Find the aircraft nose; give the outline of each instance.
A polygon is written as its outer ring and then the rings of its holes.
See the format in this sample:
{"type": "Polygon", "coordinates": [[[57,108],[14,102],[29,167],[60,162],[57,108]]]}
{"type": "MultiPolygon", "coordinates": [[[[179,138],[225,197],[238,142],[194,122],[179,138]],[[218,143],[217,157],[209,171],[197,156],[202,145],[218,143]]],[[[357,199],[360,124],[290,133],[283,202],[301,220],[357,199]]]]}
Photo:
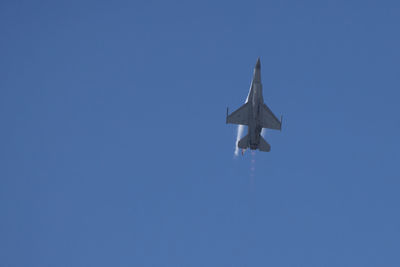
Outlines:
{"type": "Polygon", "coordinates": [[[258,56],[257,62],[255,67],[256,69],[260,69],[261,65],[260,63],[260,59],[258,56]]]}

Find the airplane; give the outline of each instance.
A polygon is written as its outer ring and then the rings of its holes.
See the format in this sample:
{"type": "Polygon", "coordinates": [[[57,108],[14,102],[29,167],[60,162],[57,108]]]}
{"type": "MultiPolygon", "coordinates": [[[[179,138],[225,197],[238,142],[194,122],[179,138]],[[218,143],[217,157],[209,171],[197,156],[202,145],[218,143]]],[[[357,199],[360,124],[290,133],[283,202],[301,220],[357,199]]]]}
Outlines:
{"type": "Polygon", "coordinates": [[[277,118],[264,102],[262,93],[261,72],[260,74],[261,67],[260,58],[258,58],[254,70],[253,77],[248,95],[245,104],[229,115],[229,110],[227,107],[226,119],[226,123],[233,124],[244,125],[248,126],[248,134],[237,142],[237,146],[242,149],[242,155],[247,148],[253,150],[260,149],[260,151],[269,152],[271,147],[261,135],[262,128],[281,130],[282,126],[282,115],[279,121],[277,118]]]}

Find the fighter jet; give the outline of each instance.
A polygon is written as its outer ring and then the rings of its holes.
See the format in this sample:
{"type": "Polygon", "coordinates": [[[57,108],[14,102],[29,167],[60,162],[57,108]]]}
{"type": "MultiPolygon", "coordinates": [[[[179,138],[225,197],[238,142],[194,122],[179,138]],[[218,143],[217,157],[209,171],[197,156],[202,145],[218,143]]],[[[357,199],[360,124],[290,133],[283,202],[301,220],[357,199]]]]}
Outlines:
{"type": "Polygon", "coordinates": [[[227,107],[226,119],[226,123],[242,125],[248,125],[248,134],[238,142],[237,146],[242,149],[242,154],[248,147],[252,150],[258,149],[261,151],[269,152],[271,148],[261,135],[262,128],[281,130],[282,120],[282,115],[280,121],[276,117],[264,102],[263,98],[260,68],[261,70],[260,58],[258,58],[254,70],[253,77],[248,96],[244,105],[229,115],[229,111],[227,107]]]}

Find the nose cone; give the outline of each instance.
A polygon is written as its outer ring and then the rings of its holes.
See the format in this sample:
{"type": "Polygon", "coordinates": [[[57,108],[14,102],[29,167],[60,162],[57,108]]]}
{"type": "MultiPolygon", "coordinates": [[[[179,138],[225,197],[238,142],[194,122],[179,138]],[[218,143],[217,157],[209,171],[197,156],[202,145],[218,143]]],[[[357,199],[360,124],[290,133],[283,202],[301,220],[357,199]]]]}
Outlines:
{"type": "Polygon", "coordinates": [[[261,68],[260,59],[259,57],[258,57],[255,68],[258,69],[260,69],[261,68]]]}
{"type": "Polygon", "coordinates": [[[260,67],[261,67],[260,61],[260,57],[259,59],[258,57],[256,65],[254,69],[253,80],[254,83],[260,83],[261,81],[260,67]]]}

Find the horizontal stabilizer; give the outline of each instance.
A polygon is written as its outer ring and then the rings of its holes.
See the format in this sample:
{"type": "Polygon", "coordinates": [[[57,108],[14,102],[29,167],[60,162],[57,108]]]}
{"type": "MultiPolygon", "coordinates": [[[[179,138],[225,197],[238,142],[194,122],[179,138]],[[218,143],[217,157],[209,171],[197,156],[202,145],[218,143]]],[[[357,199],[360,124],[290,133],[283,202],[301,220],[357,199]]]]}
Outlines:
{"type": "Polygon", "coordinates": [[[238,145],[239,148],[246,149],[249,147],[249,135],[247,135],[241,139],[240,140],[237,145],[238,145]]]}
{"type": "Polygon", "coordinates": [[[269,152],[271,148],[271,147],[261,135],[260,138],[259,149],[260,151],[269,152]]]}

